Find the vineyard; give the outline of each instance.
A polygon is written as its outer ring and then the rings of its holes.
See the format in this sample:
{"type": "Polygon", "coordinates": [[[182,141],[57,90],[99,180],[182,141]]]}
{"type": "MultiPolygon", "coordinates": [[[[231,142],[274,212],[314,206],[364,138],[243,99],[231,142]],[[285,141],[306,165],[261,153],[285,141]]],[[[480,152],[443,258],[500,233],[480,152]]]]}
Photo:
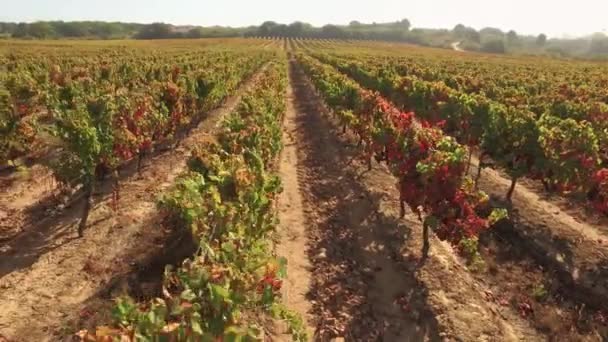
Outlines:
{"type": "Polygon", "coordinates": [[[140,41],[0,41],[0,306],[0,341],[50,341],[74,338],[84,341],[331,341],[442,341],[606,341],[608,331],[608,64],[532,57],[509,57],[364,41],[235,38],[217,39],[140,41]]]}

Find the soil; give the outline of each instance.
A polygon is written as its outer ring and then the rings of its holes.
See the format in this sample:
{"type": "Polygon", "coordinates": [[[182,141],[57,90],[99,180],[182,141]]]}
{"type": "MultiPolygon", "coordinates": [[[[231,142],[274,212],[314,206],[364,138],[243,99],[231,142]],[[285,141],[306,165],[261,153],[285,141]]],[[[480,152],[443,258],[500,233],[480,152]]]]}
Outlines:
{"type": "MultiPolygon", "coordinates": [[[[77,238],[77,226],[83,204],[78,201],[63,211],[51,210],[39,205],[37,201],[47,188],[46,184],[33,177],[24,180],[22,185],[14,185],[14,189],[26,189],[22,193],[14,190],[20,200],[11,202],[9,198],[3,197],[0,207],[11,207],[10,220],[17,217],[24,226],[2,244],[0,262],[0,335],[15,341],[52,341],[71,333],[90,317],[96,315],[95,309],[110,305],[110,299],[121,293],[121,279],[126,279],[135,273],[143,273],[152,266],[159,274],[167,261],[185,257],[190,247],[163,225],[165,217],[156,207],[157,197],[174,182],[177,176],[185,170],[188,155],[186,147],[179,147],[174,150],[160,153],[147,160],[139,175],[134,167],[122,171],[121,198],[115,211],[111,194],[111,184],[104,184],[97,195],[83,238],[77,238]],[[176,243],[183,248],[171,250],[171,257],[157,257],[176,243]]],[[[208,113],[206,119],[181,142],[180,146],[189,146],[215,131],[219,119],[234,109],[243,93],[255,82],[255,75],[219,108],[208,113]]]]}
{"type": "MultiPolygon", "coordinates": [[[[480,179],[480,188],[493,197],[495,205],[509,208],[512,225],[513,237],[517,238],[517,242],[526,246],[529,255],[535,259],[538,264],[554,271],[561,281],[576,288],[573,296],[590,306],[594,306],[598,309],[606,309],[608,302],[608,244],[608,235],[606,235],[606,226],[589,222],[595,219],[589,216],[587,220],[581,219],[583,209],[575,203],[566,208],[563,207],[564,199],[545,197],[539,188],[535,189],[529,180],[517,186],[510,204],[503,199],[511,182],[499,171],[485,168],[480,179]]],[[[473,163],[475,170],[477,161],[475,159],[473,163]]]]}
{"type": "MultiPolygon", "coordinates": [[[[300,188],[299,166],[301,165],[298,156],[297,130],[298,126],[296,114],[295,101],[293,89],[290,82],[287,88],[287,105],[283,128],[283,143],[284,147],[281,155],[279,167],[279,175],[282,181],[283,189],[278,201],[279,217],[278,242],[276,246],[276,254],[287,259],[288,267],[287,277],[282,291],[283,301],[287,307],[301,314],[309,328],[313,319],[311,315],[311,303],[305,298],[310,287],[311,275],[310,271],[312,267],[307,256],[307,233],[308,223],[304,209],[303,197],[300,188]]],[[[288,340],[287,334],[282,338],[288,340]]],[[[314,332],[309,330],[309,335],[314,332]]]]}
{"type": "Polygon", "coordinates": [[[606,319],[606,313],[596,307],[604,305],[598,301],[588,304],[578,296],[581,289],[570,283],[563,282],[555,269],[540,264],[529,250],[529,246],[516,235],[512,224],[505,220],[480,237],[480,248],[482,257],[485,263],[485,268],[474,273],[475,277],[489,288],[486,296],[500,305],[509,306],[527,320],[537,329],[542,332],[552,341],[603,341],[608,335],[608,327],[606,319]]]}
{"type": "MultiPolygon", "coordinates": [[[[487,271],[477,275],[478,279],[487,283],[493,291],[491,296],[504,305],[510,305],[553,340],[560,341],[602,341],[608,338],[607,310],[608,296],[608,249],[600,242],[604,239],[602,227],[577,218],[574,204],[567,209],[561,206],[563,199],[543,197],[541,190],[533,187],[533,183],[529,180],[517,185],[511,204],[504,200],[510,182],[501,171],[486,168],[480,179],[480,188],[490,194],[496,207],[506,207],[510,209],[510,220],[502,222],[481,237],[482,255],[488,267],[487,271]]],[[[474,170],[478,161],[474,158],[474,170]]]]}
{"type": "MultiPolygon", "coordinates": [[[[26,208],[32,208],[36,205],[40,207],[45,205],[44,199],[54,197],[57,187],[50,171],[45,167],[39,164],[35,164],[28,168],[24,168],[16,171],[4,172],[0,173],[0,186],[3,190],[0,196],[0,242],[8,241],[15,237],[26,227],[41,219],[28,214],[26,208]]],[[[40,214],[44,214],[45,210],[40,210],[40,214]]]]}

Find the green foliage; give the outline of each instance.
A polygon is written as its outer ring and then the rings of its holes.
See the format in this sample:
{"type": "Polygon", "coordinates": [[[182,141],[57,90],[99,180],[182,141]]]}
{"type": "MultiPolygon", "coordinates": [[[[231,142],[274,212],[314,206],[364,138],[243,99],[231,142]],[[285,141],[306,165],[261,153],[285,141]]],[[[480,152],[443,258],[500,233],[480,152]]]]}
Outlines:
{"type": "MultiPolygon", "coordinates": [[[[587,198],[592,206],[601,213],[608,213],[608,198],[605,182],[608,172],[602,162],[608,147],[608,107],[603,101],[605,95],[600,81],[607,69],[598,63],[565,63],[557,61],[521,58],[517,59],[472,55],[460,62],[447,53],[422,49],[412,51],[410,55],[401,48],[388,49],[379,53],[370,48],[343,46],[343,50],[327,49],[327,53],[312,52],[313,56],[324,63],[330,64],[352,77],[363,86],[377,91],[405,109],[413,111],[419,117],[438,127],[461,143],[481,149],[483,162],[487,162],[489,158],[508,173],[512,181],[512,187],[506,195],[509,200],[519,178],[523,176],[541,180],[547,190],[568,193],[574,192],[580,197],[587,198]]],[[[328,104],[340,99],[328,92],[328,104]]],[[[499,34],[495,30],[486,29],[483,34],[499,34]]],[[[330,88],[322,84],[319,89],[330,88]]]]}
{"type": "Polygon", "coordinates": [[[68,100],[59,100],[53,107],[53,114],[57,124],[51,127],[51,133],[64,142],[64,156],[60,159],[62,164],[56,165],[55,176],[66,184],[81,179],[86,185],[92,181],[101,159],[105,160],[110,167],[116,162],[113,156],[114,137],[112,133],[113,114],[115,110],[110,102],[105,100],[100,111],[89,112],[88,102],[83,89],[78,85],[74,85],[72,90],[76,94],[68,100]],[[79,175],[74,175],[74,170],[80,170],[79,175]]]}
{"type": "Polygon", "coordinates": [[[19,74],[10,73],[6,75],[3,85],[0,81],[0,166],[8,162],[35,149],[34,139],[38,130],[36,118],[30,115],[38,109],[42,90],[37,87],[36,80],[32,78],[29,73],[19,74]]]}
{"type": "Polygon", "coordinates": [[[489,106],[487,126],[484,128],[484,132],[482,137],[481,148],[495,158],[498,163],[506,168],[511,177],[518,178],[533,171],[542,161],[542,153],[538,138],[538,127],[536,124],[536,119],[533,113],[493,103],[489,106]],[[518,132],[518,134],[513,134],[513,132],[518,132]]]}
{"type": "Polygon", "coordinates": [[[477,239],[471,239],[464,239],[460,241],[459,245],[459,249],[461,253],[466,260],[468,266],[470,270],[477,272],[482,272],[485,268],[485,263],[482,257],[479,252],[479,243],[477,239]]]}
{"type": "Polygon", "coordinates": [[[116,327],[108,331],[106,336],[136,336],[142,340],[156,340],[160,338],[179,340],[205,340],[256,341],[263,338],[260,314],[286,321],[294,340],[307,341],[302,319],[279,304],[282,280],[286,275],[286,260],[273,255],[270,238],[277,224],[274,210],[275,200],[281,189],[280,181],[270,168],[281,149],[280,125],[285,106],[286,67],[285,63],[275,63],[269,67],[251,92],[245,95],[240,105],[222,124],[218,138],[202,142],[193,148],[189,163],[190,171],[182,176],[173,189],[164,195],[160,205],[180,221],[180,228],[189,230],[199,245],[199,251],[175,269],[167,268],[164,280],[165,297],[155,299],[144,308],[127,298],[118,300],[115,312],[116,327]]]}
{"type": "Polygon", "coordinates": [[[54,149],[56,157],[48,160],[57,180],[73,186],[90,184],[96,175],[103,175],[157,144],[174,138],[176,133],[187,124],[198,121],[203,113],[215,107],[273,53],[225,51],[199,53],[195,56],[183,55],[180,49],[164,48],[155,53],[137,48],[126,54],[121,49],[91,46],[92,56],[86,44],[75,50],[76,55],[67,57],[50,51],[54,47],[42,48],[48,55],[40,57],[37,50],[28,44],[23,47],[17,44],[12,56],[1,60],[6,71],[0,78],[0,133],[0,164],[5,165],[8,161],[24,156],[44,146],[54,149]]]}
{"type": "Polygon", "coordinates": [[[538,301],[543,301],[548,297],[549,293],[549,292],[544,285],[545,284],[539,284],[533,288],[532,292],[532,296],[538,301]]]}
{"type": "Polygon", "coordinates": [[[35,38],[43,39],[46,38],[52,37],[55,33],[54,29],[49,23],[43,22],[37,22],[30,24],[28,30],[28,34],[35,38]]]}
{"type": "MultiPolygon", "coordinates": [[[[378,94],[358,87],[346,74],[365,86],[389,92],[390,84],[397,88],[400,84],[395,70],[383,67],[373,70],[367,69],[356,60],[352,62],[321,54],[312,57],[301,54],[297,58],[306,73],[340,121],[351,129],[361,139],[364,149],[363,153],[370,164],[373,157],[378,161],[384,161],[398,181],[397,187],[400,191],[400,201],[409,205],[413,212],[425,215],[424,226],[425,247],[428,247],[428,228],[432,228],[437,236],[456,245],[463,239],[472,238],[488,227],[488,221],[476,215],[475,208],[487,204],[487,197],[475,189],[471,180],[464,174],[467,149],[452,137],[444,135],[440,129],[417,121],[412,112],[403,112],[378,94]],[[349,101],[350,88],[355,89],[359,101],[349,101]]],[[[411,106],[425,107],[427,101],[439,95],[421,83],[415,85],[404,80],[408,88],[407,103],[411,106]]],[[[402,90],[393,88],[390,92],[403,94],[402,90]]],[[[402,205],[402,216],[405,209],[402,205]]]]}
{"type": "Polygon", "coordinates": [[[22,23],[0,23],[0,33],[4,33],[16,38],[35,38],[39,39],[52,38],[86,38],[93,37],[102,39],[119,38],[129,38],[144,25],[140,24],[109,22],[85,21],[75,21],[71,22],[57,21],[44,21],[46,22],[22,23]]]}
{"type": "Polygon", "coordinates": [[[488,218],[490,224],[492,225],[504,219],[508,219],[508,212],[506,209],[502,208],[496,208],[498,209],[494,209],[488,218]]]}
{"type": "Polygon", "coordinates": [[[174,37],[173,34],[173,29],[171,25],[163,23],[154,23],[152,24],[146,25],[136,34],[135,38],[140,39],[165,39],[174,37]]]}
{"type": "Polygon", "coordinates": [[[592,171],[600,165],[599,142],[591,123],[587,121],[577,121],[571,118],[564,119],[545,113],[538,122],[539,128],[539,141],[546,158],[543,169],[546,174],[551,175],[551,181],[570,189],[580,186],[589,186],[585,183],[590,179],[592,171]]]}

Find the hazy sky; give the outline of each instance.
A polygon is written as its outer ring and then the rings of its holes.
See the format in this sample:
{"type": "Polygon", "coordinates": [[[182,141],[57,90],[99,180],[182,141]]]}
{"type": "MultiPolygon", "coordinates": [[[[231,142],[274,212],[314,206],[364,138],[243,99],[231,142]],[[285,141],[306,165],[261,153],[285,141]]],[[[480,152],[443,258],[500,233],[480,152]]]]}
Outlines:
{"type": "Polygon", "coordinates": [[[23,0],[0,0],[0,21],[73,20],[102,20],[140,22],[155,22],[160,21],[176,24],[245,26],[270,20],[286,23],[299,20],[318,25],[329,23],[343,24],[353,20],[364,22],[384,22],[408,18],[415,27],[451,28],[459,22],[478,29],[488,26],[500,28],[504,30],[513,29],[520,33],[537,34],[543,32],[551,36],[581,35],[608,30],[608,0],[409,0],[384,0],[362,1],[332,0],[304,0],[292,1],[282,0],[217,0],[211,1],[195,0],[23,0]]]}

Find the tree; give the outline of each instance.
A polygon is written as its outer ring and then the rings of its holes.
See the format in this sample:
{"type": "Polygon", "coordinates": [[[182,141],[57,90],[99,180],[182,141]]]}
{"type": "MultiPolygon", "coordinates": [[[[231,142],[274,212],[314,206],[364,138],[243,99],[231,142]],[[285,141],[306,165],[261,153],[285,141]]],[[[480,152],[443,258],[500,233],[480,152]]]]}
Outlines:
{"type": "Polygon", "coordinates": [[[56,32],[58,36],[63,37],[84,37],[89,35],[88,27],[85,23],[79,22],[65,22],[59,21],[61,22],[54,22],[53,25],[56,32]]]}
{"type": "Polygon", "coordinates": [[[501,30],[497,28],[485,27],[486,28],[482,28],[479,32],[483,35],[488,35],[503,36],[504,34],[501,30]]]}
{"type": "Polygon", "coordinates": [[[467,28],[464,34],[464,37],[469,40],[475,43],[478,43],[478,45],[481,41],[481,36],[479,32],[472,28],[467,28]]]}
{"type": "Polygon", "coordinates": [[[89,30],[90,34],[99,38],[108,39],[117,36],[123,36],[130,35],[134,33],[136,38],[138,38],[137,36],[146,25],[141,25],[137,28],[129,28],[127,25],[119,23],[96,22],[90,24],[89,30]]]}
{"type": "Polygon", "coordinates": [[[425,46],[429,45],[429,43],[426,35],[423,30],[419,29],[413,29],[407,33],[405,37],[405,41],[409,43],[421,45],[425,46]]]}
{"type": "Polygon", "coordinates": [[[510,30],[507,34],[507,41],[509,45],[515,45],[519,42],[519,38],[517,34],[514,30],[510,30]]]}
{"type": "Polygon", "coordinates": [[[16,38],[24,38],[28,36],[29,34],[29,25],[26,23],[19,23],[15,28],[14,32],[13,32],[12,36],[16,38]]]}
{"type": "Polygon", "coordinates": [[[297,21],[292,23],[287,27],[287,30],[286,35],[290,37],[300,37],[307,36],[304,34],[305,28],[305,24],[297,21]]]}
{"type": "Polygon", "coordinates": [[[604,54],[608,54],[608,37],[605,35],[601,33],[597,33],[593,35],[592,36],[590,44],[590,53],[593,54],[603,55],[604,54]]]}
{"type": "Polygon", "coordinates": [[[545,45],[547,40],[547,36],[545,34],[541,34],[537,37],[536,42],[536,44],[541,47],[545,45]]]}
{"type": "Polygon", "coordinates": [[[335,25],[326,25],[322,27],[321,32],[321,38],[326,38],[343,39],[347,38],[347,32],[345,31],[341,28],[335,25]]]}
{"type": "Polygon", "coordinates": [[[278,25],[276,22],[270,21],[266,21],[259,27],[258,31],[258,35],[262,37],[268,37],[273,36],[273,32],[278,25]]]}
{"type": "Polygon", "coordinates": [[[273,35],[275,36],[282,37],[287,37],[288,35],[288,26],[284,24],[278,24],[274,29],[273,35]]]}
{"type": "Polygon", "coordinates": [[[43,38],[47,38],[53,36],[55,32],[53,28],[49,23],[45,22],[36,22],[29,25],[29,30],[28,28],[29,34],[33,37],[43,39],[43,38]]]}
{"type": "Polygon", "coordinates": [[[495,39],[496,40],[491,40],[484,42],[481,46],[481,51],[487,52],[490,53],[505,53],[506,51],[505,45],[503,40],[495,39]]]}
{"type": "Polygon", "coordinates": [[[467,29],[463,24],[457,24],[452,30],[453,32],[456,36],[461,38],[464,37],[465,33],[466,33],[467,29]]]}
{"type": "Polygon", "coordinates": [[[409,20],[405,18],[398,22],[398,26],[399,26],[405,29],[406,31],[410,29],[411,25],[410,21],[409,20]]]}
{"type": "Polygon", "coordinates": [[[162,39],[171,38],[173,34],[173,30],[171,25],[162,23],[154,23],[149,25],[146,25],[137,33],[136,38],[139,39],[162,39]]]}
{"type": "Polygon", "coordinates": [[[201,38],[204,36],[204,32],[202,28],[201,27],[197,27],[189,30],[186,35],[189,38],[201,38]]]}
{"type": "Polygon", "coordinates": [[[555,56],[562,57],[567,55],[566,51],[562,48],[558,46],[551,46],[546,49],[546,52],[553,56],[555,56]]]}
{"type": "Polygon", "coordinates": [[[15,32],[17,25],[18,24],[12,23],[0,23],[0,33],[3,34],[11,35],[15,32]]]}
{"type": "Polygon", "coordinates": [[[365,34],[362,31],[358,30],[354,30],[350,32],[351,38],[357,40],[361,40],[366,38],[365,34]]]}

